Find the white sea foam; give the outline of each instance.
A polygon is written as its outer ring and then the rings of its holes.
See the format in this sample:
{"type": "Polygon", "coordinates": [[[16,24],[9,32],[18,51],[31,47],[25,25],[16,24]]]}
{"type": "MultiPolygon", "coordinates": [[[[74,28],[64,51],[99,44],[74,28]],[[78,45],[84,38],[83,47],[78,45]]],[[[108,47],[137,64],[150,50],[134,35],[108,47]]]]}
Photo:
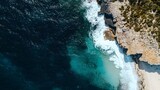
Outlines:
{"type": "Polygon", "coordinates": [[[137,90],[138,88],[138,81],[136,72],[134,67],[134,63],[133,63],[131,58],[122,53],[120,48],[118,46],[115,41],[111,41],[107,40],[104,39],[104,31],[107,30],[108,27],[105,26],[104,16],[98,16],[98,12],[100,9],[100,5],[99,7],[96,1],[97,0],[89,0],[92,2],[89,2],[88,0],[84,1],[83,5],[87,10],[85,15],[88,20],[92,25],[93,28],[96,24],[96,28],[95,30],[91,30],[90,35],[93,40],[94,43],[96,48],[100,49],[102,52],[108,55],[109,53],[110,57],[109,60],[114,62],[115,67],[120,69],[120,77],[121,89],[124,90],[137,90]]]}

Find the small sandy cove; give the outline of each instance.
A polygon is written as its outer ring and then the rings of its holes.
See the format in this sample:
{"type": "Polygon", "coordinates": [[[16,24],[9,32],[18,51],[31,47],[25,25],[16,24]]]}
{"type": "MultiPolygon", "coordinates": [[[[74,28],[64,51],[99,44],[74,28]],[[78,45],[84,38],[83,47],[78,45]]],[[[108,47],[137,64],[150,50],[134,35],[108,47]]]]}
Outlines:
{"type": "Polygon", "coordinates": [[[137,72],[139,76],[140,82],[140,86],[141,90],[160,90],[160,65],[150,65],[144,62],[139,62],[137,70],[137,72]]]}

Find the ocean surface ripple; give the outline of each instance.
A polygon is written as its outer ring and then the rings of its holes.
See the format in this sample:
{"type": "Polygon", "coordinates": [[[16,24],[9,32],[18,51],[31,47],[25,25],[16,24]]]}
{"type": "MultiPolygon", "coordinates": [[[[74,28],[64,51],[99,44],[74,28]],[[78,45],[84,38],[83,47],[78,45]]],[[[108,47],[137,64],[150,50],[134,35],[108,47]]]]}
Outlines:
{"type": "Polygon", "coordinates": [[[136,90],[137,86],[136,85],[137,79],[132,67],[133,64],[125,62],[123,61],[127,60],[132,60],[127,56],[120,52],[118,47],[115,42],[103,41],[103,30],[107,28],[104,24],[103,17],[98,17],[97,14],[99,7],[95,1],[89,3],[83,0],[1,0],[0,3],[0,56],[0,90],[115,90],[120,89],[119,87],[120,85],[124,86],[125,90],[136,90]],[[125,76],[130,76],[127,80],[129,80],[127,83],[125,76]]]}

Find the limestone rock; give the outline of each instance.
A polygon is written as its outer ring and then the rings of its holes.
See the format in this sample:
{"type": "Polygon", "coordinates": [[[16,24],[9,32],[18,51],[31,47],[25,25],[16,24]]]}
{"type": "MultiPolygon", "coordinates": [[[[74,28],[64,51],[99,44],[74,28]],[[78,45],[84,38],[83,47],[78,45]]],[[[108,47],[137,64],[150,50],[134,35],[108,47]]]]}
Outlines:
{"type": "Polygon", "coordinates": [[[115,40],[115,36],[110,28],[108,31],[107,29],[104,33],[104,37],[106,40],[110,40],[111,41],[115,40]]]}
{"type": "Polygon", "coordinates": [[[122,45],[122,47],[127,49],[127,54],[130,55],[142,54],[142,55],[139,59],[140,61],[144,61],[149,63],[150,64],[155,65],[159,65],[160,63],[160,50],[158,44],[158,43],[151,35],[150,37],[146,31],[145,33],[145,28],[143,32],[135,32],[133,28],[129,28],[123,24],[126,23],[123,19],[123,15],[122,17],[121,12],[119,9],[122,5],[125,6],[125,4],[128,4],[128,2],[122,2],[116,1],[114,2],[110,2],[109,5],[110,12],[112,13],[114,18],[116,18],[117,21],[115,25],[116,27],[116,32],[117,42],[118,42],[121,47],[122,45]]]}

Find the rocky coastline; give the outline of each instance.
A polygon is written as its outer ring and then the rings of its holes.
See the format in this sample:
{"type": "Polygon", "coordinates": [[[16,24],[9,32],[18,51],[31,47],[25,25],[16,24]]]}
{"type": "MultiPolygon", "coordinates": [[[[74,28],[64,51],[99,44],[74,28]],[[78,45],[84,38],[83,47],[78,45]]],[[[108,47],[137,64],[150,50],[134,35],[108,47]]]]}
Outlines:
{"type": "Polygon", "coordinates": [[[133,58],[137,57],[136,62],[139,60],[142,61],[146,62],[152,65],[159,65],[160,63],[160,57],[159,53],[160,53],[158,42],[151,36],[148,35],[148,33],[142,32],[137,32],[132,28],[127,27],[125,24],[128,23],[124,20],[125,18],[121,15],[121,11],[119,9],[122,7],[120,6],[124,6],[129,4],[130,3],[126,1],[124,2],[117,1],[113,2],[105,0],[97,0],[98,3],[101,7],[101,9],[99,13],[98,13],[99,15],[104,14],[105,24],[111,28],[116,37],[116,40],[119,45],[123,48],[125,49],[127,55],[130,55],[135,57],[133,58]]]}
{"type": "MultiPolygon", "coordinates": [[[[111,35],[108,35],[109,41],[111,37],[111,39],[113,39],[113,35],[112,34],[114,34],[114,37],[118,45],[123,49],[126,54],[131,56],[135,62],[135,65],[137,73],[139,77],[139,89],[142,90],[158,90],[160,87],[158,84],[159,83],[160,83],[160,61],[160,57],[159,53],[160,53],[158,42],[151,36],[148,35],[148,33],[142,32],[137,32],[132,28],[127,27],[126,24],[127,23],[122,15],[122,14],[120,9],[123,5],[125,9],[126,7],[124,6],[129,5],[129,2],[126,0],[117,0],[113,2],[113,0],[97,0],[98,4],[101,6],[101,10],[97,13],[100,15],[104,15],[105,24],[110,27],[110,30],[108,32],[112,31],[112,32],[111,35]],[[152,80],[152,83],[149,81],[152,80]]],[[[106,38],[106,34],[104,31],[105,36],[106,38]]]]}

